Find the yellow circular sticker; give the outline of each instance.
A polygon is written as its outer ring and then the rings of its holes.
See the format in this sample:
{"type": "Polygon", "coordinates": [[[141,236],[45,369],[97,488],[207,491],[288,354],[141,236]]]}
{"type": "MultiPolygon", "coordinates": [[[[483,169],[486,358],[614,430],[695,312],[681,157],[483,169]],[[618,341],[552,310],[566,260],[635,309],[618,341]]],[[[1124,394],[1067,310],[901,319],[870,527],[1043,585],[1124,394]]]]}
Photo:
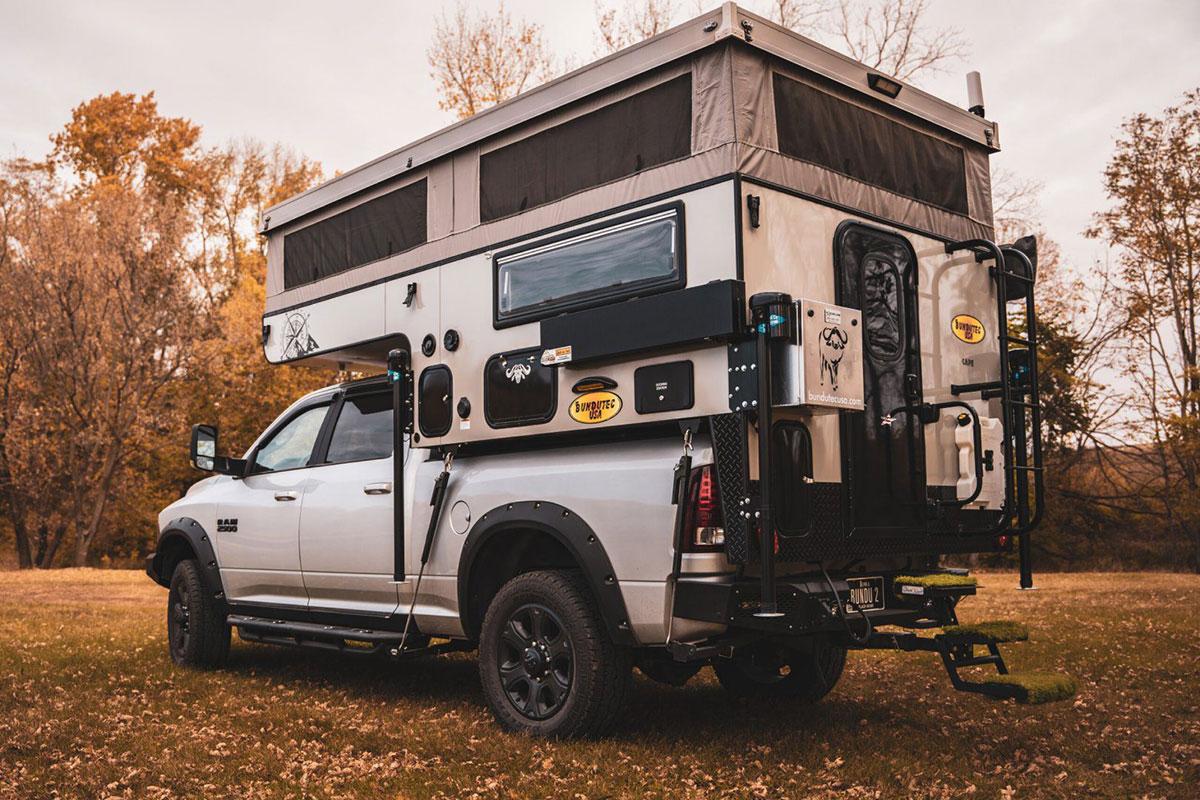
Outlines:
{"type": "Polygon", "coordinates": [[[954,335],[960,340],[969,344],[975,344],[983,341],[986,334],[983,323],[975,317],[967,314],[959,314],[952,319],[951,328],[954,335]]]}
{"type": "Polygon", "coordinates": [[[622,401],[618,394],[608,391],[598,391],[587,393],[574,398],[570,403],[569,412],[570,417],[577,422],[588,424],[602,423],[615,417],[620,411],[622,407],[622,401]]]}

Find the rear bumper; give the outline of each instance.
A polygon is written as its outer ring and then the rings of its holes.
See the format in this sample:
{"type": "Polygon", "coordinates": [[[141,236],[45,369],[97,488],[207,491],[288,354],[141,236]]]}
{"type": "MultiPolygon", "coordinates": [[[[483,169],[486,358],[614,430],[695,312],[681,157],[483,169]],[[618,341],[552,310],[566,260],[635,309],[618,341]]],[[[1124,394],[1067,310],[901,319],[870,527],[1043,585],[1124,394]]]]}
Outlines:
{"type": "MultiPolygon", "coordinates": [[[[756,578],[722,581],[681,579],[676,592],[674,615],[681,618],[724,625],[731,631],[742,630],[782,635],[799,635],[823,632],[843,632],[846,626],[833,591],[823,577],[781,577],[777,579],[778,609],[782,616],[770,618],[758,617],[760,583],[756,578]]],[[[846,579],[861,576],[844,576],[831,580],[851,625],[865,613],[875,626],[892,624],[920,628],[953,622],[953,608],[958,599],[976,593],[973,587],[918,596],[902,594],[894,584],[895,574],[874,574],[860,577],[882,577],[884,588],[883,609],[859,612],[849,607],[850,589],[846,579]]]]}

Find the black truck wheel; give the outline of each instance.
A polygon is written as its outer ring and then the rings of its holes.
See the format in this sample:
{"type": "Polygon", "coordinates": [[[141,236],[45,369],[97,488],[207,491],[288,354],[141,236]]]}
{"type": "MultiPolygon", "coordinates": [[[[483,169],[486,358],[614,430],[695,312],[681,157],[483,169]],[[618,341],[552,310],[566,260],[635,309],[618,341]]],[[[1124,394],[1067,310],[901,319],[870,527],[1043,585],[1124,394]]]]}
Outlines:
{"type": "Polygon", "coordinates": [[[587,584],[578,572],[547,570],[521,574],[504,585],[489,605],[482,626],[479,653],[479,666],[484,692],[495,718],[505,729],[558,739],[602,734],[617,721],[626,704],[632,680],[631,652],[614,644],[606,632],[587,584]]]}
{"type": "Polygon", "coordinates": [[[210,668],[220,666],[226,661],[230,645],[231,631],[216,600],[209,596],[203,584],[198,563],[190,559],[179,562],[173,572],[169,590],[167,623],[169,650],[172,659],[177,665],[210,668]]]}
{"type": "Polygon", "coordinates": [[[731,659],[719,659],[713,666],[721,686],[736,697],[790,698],[805,702],[817,702],[832,690],[843,673],[846,659],[846,649],[824,637],[814,637],[808,646],[793,648],[767,643],[758,644],[740,651],[731,659]]]}

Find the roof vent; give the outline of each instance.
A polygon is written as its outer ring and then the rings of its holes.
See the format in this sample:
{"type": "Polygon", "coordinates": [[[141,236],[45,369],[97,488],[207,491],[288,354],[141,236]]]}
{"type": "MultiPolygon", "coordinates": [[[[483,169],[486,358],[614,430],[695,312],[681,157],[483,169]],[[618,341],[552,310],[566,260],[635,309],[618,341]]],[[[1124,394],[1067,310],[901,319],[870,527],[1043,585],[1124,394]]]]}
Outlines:
{"type": "Polygon", "coordinates": [[[985,109],[980,72],[976,71],[972,71],[967,74],[968,109],[971,113],[981,117],[985,117],[985,109]]]}

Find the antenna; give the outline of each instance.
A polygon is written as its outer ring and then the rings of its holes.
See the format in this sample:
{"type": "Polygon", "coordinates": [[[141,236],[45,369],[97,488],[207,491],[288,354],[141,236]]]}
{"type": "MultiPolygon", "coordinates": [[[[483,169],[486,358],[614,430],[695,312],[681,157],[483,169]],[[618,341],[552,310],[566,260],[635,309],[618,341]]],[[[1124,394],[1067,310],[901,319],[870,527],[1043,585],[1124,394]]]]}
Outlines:
{"type": "Polygon", "coordinates": [[[977,71],[971,71],[966,75],[968,98],[968,109],[971,113],[981,117],[985,116],[984,100],[980,73],[977,71]]]}

